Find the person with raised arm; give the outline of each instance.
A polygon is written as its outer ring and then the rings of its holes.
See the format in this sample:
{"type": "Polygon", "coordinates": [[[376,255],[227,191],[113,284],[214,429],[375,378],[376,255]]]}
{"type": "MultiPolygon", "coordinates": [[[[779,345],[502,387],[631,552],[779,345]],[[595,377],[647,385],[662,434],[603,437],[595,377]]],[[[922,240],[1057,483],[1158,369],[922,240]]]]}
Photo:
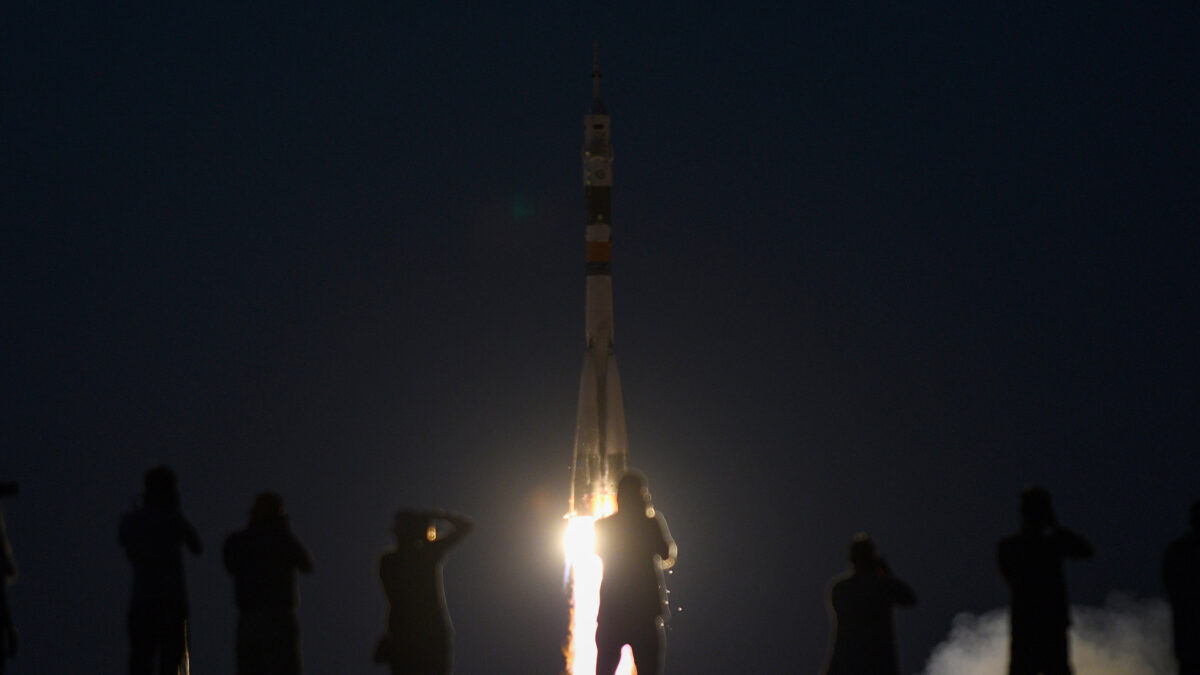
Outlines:
{"type": "Polygon", "coordinates": [[[850,571],[835,579],[830,587],[829,604],[833,616],[834,630],[833,648],[825,671],[825,675],[899,675],[900,669],[893,608],[914,606],[918,598],[911,586],[893,575],[885,560],[878,553],[874,543],[864,532],[856,535],[849,548],[850,571]]]}
{"type": "Polygon", "coordinates": [[[1052,505],[1050,492],[1040,487],[1029,487],[1022,492],[1020,504],[1021,531],[998,542],[997,557],[999,569],[1011,592],[1010,624],[1011,628],[1009,675],[1071,675],[1068,635],[1070,622],[1069,605],[1063,560],[1090,558],[1095,553],[1091,543],[1078,534],[1058,524],[1052,505]]]}
{"type": "Polygon", "coordinates": [[[464,515],[442,510],[401,510],[394,517],[392,530],[396,540],[396,547],[381,557],[378,571],[389,605],[387,630],[376,647],[375,662],[389,664],[394,675],[447,675],[452,671],[453,653],[453,629],[444,594],[443,567],[447,553],[473,530],[473,521],[464,515]]]}
{"type": "Polygon", "coordinates": [[[292,532],[282,497],[274,492],[264,492],[257,495],[250,510],[248,526],[229,535],[223,547],[223,561],[234,582],[236,603],[239,611],[235,647],[236,675],[298,675],[301,671],[300,635],[296,612],[298,606],[297,573],[311,573],[315,567],[311,554],[292,532]]]}

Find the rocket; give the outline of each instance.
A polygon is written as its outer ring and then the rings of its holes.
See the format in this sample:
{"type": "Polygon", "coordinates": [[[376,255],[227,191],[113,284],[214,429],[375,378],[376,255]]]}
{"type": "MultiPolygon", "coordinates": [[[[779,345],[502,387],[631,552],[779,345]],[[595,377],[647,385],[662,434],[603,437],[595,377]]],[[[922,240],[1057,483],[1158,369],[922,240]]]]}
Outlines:
{"type": "Polygon", "coordinates": [[[613,151],[610,141],[610,119],[601,97],[598,45],[594,45],[592,81],[593,99],[588,113],[584,116],[583,179],[586,207],[586,280],[585,327],[586,345],[579,392],[571,495],[568,515],[602,516],[612,512],[616,486],[626,468],[628,449],[622,396],[614,349],[611,251],[611,203],[613,151]]]}

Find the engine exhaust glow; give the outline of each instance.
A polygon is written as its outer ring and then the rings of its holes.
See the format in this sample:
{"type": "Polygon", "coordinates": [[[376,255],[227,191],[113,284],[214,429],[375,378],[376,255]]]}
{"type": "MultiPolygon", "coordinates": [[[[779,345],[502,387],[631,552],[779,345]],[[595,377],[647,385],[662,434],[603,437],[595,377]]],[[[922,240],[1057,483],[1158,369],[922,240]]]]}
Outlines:
{"type": "MultiPolygon", "coordinates": [[[[595,639],[603,565],[595,550],[594,522],[597,518],[609,515],[615,510],[615,499],[611,496],[600,501],[597,510],[601,512],[597,516],[577,515],[568,515],[566,532],[564,538],[564,549],[570,588],[571,606],[569,632],[564,650],[567,675],[595,675],[597,655],[595,639]]],[[[636,675],[630,648],[626,645],[622,651],[622,656],[616,675],[636,675]]]]}

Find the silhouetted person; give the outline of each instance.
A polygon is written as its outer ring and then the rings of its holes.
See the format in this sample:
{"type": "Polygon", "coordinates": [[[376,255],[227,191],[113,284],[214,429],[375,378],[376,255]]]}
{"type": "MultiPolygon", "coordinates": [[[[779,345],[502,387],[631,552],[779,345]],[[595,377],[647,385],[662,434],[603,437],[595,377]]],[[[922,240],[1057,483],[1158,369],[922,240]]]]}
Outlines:
{"type": "Polygon", "coordinates": [[[664,624],[666,600],[662,571],[674,565],[677,550],[662,514],[654,511],[645,478],[640,472],[628,471],[618,483],[617,513],[595,522],[596,552],[604,563],[596,634],[597,656],[596,675],[613,675],[619,664],[622,646],[630,645],[638,675],[659,675],[663,670],[665,658],[665,635],[664,624]]]}
{"type": "Polygon", "coordinates": [[[1164,556],[1163,565],[1163,580],[1172,609],[1174,650],[1179,666],[1180,675],[1200,675],[1200,501],[1195,501],[1191,508],[1191,528],[1189,532],[1169,545],[1164,556]]]}
{"type": "Polygon", "coordinates": [[[830,591],[829,600],[835,627],[833,648],[825,673],[829,675],[899,675],[900,669],[894,622],[894,606],[913,606],[917,599],[914,591],[908,584],[893,576],[884,559],[878,555],[873,541],[865,534],[858,534],[849,547],[850,571],[834,579],[830,591]]]}
{"type": "MultiPolygon", "coordinates": [[[[7,535],[3,511],[0,509],[0,675],[6,671],[6,662],[17,654],[17,635],[7,597],[7,586],[16,580],[17,570],[7,535]]],[[[0,483],[0,498],[11,496],[17,494],[18,487],[16,483],[0,483]]]]}
{"type": "Polygon", "coordinates": [[[1039,486],[1023,490],[1020,507],[1022,526],[1020,533],[1002,539],[996,548],[999,568],[1011,591],[1011,637],[1009,675],[1070,675],[1071,670],[1068,644],[1069,608],[1063,562],[1065,558],[1088,559],[1095,553],[1092,546],[1085,538],[1058,525],[1052,506],[1050,493],[1039,486]]]}
{"type": "Polygon", "coordinates": [[[455,513],[437,510],[426,511],[402,510],[397,513],[392,524],[397,546],[382,556],[379,563],[379,575],[389,603],[388,631],[376,649],[375,662],[390,664],[393,675],[442,675],[451,673],[453,630],[444,594],[442,569],[447,552],[472,531],[474,524],[468,517],[455,513]],[[437,529],[438,520],[448,523],[452,529],[440,536],[437,529]]]}
{"type": "Polygon", "coordinates": [[[238,675],[298,675],[301,671],[299,624],[296,617],[297,601],[296,572],[312,572],[314,564],[310,554],[290,530],[282,498],[274,492],[264,492],[256,496],[245,528],[229,535],[225,541],[223,552],[224,565],[233,577],[236,603],[239,611],[236,642],[236,671],[238,675]]]}
{"type": "Polygon", "coordinates": [[[188,607],[181,547],[185,546],[196,555],[202,552],[202,544],[198,535],[181,511],[176,474],[167,467],[159,466],[148,471],[144,477],[145,490],[141,504],[121,519],[118,538],[133,566],[133,586],[128,618],[130,641],[130,675],[176,675],[185,657],[188,607]]]}

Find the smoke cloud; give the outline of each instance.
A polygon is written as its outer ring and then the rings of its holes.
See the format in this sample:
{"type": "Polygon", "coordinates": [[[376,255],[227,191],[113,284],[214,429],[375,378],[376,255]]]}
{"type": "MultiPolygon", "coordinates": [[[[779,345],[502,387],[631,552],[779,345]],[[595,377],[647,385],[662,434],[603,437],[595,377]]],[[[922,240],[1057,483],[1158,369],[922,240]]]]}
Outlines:
{"type": "MultiPolygon", "coordinates": [[[[1075,672],[1081,675],[1175,675],[1175,665],[1171,647],[1171,619],[1168,605],[1160,599],[1136,600],[1117,593],[1108,598],[1103,608],[1076,606],[1072,608],[1072,624],[1070,634],[1071,654],[1075,672]]],[[[992,610],[979,616],[963,613],[954,618],[949,637],[932,652],[923,675],[1002,675],[1007,672],[1009,635],[1008,610],[992,610]]]]}

